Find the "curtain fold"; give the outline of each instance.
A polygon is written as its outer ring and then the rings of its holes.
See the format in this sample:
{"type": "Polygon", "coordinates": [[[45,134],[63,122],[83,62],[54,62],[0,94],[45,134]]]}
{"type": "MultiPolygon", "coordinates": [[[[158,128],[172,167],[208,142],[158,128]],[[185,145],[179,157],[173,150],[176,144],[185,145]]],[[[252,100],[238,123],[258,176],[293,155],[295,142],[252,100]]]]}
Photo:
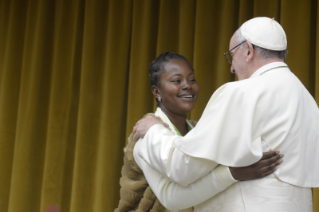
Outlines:
{"type": "Polygon", "coordinates": [[[145,113],[153,111],[153,105],[155,103],[150,87],[148,70],[149,64],[157,57],[156,48],[158,36],[159,7],[160,1],[156,0],[151,1],[135,0],[132,6],[132,20],[130,46],[128,81],[120,83],[128,85],[127,96],[127,106],[126,110],[127,114],[126,119],[126,135],[121,142],[124,144],[131,133],[134,125],[145,113]]]}
{"type": "Polygon", "coordinates": [[[239,1],[211,1],[207,0],[205,1],[197,1],[196,10],[196,22],[194,44],[194,58],[193,62],[197,81],[200,87],[199,97],[198,98],[197,103],[194,109],[191,113],[191,118],[195,120],[199,119],[209,99],[214,91],[224,83],[234,80],[234,76],[230,72],[230,67],[224,57],[223,53],[228,51],[230,38],[238,27],[238,9],[239,1]]]}
{"type": "MultiPolygon", "coordinates": [[[[242,23],[251,18],[258,16],[266,16],[273,17],[281,23],[287,34],[288,48],[287,64],[319,103],[319,75],[318,54],[319,6],[317,0],[168,0],[74,0],[70,1],[28,0],[0,0],[0,177],[0,211],[10,212],[61,211],[79,212],[104,211],[113,211],[119,200],[119,183],[121,167],[123,163],[123,149],[135,123],[145,114],[154,111],[156,103],[150,88],[148,70],[150,64],[161,52],[172,51],[184,55],[194,67],[196,77],[200,87],[200,92],[196,107],[187,117],[195,120],[199,119],[205,106],[213,92],[223,84],[237,79],[230,72],[230,67],[222,54],[228,50],[230,37],[242,23]]],[[[315,188],[313,194],[314,211],[319,211],[319,191],[315,188]]]]}

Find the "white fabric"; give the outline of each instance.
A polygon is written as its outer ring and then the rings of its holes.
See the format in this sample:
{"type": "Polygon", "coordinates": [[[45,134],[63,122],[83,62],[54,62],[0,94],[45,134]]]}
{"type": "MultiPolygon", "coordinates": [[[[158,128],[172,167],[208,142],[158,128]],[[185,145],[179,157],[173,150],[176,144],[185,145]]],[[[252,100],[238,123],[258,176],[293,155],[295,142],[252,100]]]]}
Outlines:
{"type": "Polygon", "coordinates": [[[149,131],[144,138],[145,139],[138,141],[144,144],[139,147],[139,154],[147,163],[152,165],[153,168],[163,175],[169,178],[171,181],[176,182],[183,186],[186,186],[209,173],[213,169],[219,165],[215,162],[204,159],[190,157],[189,155],[185,154],[177,148],[176,148],[174,143],[174,139],[179,139],[180,136],[175,135],[169,130],[162,125],[154,125],[149,131]],[[151,141],[153,142],[144,142],[144,140],[151,141]],[[148,148],[144,146],[148,144],[148,148]],[[158,133],[162,136],[157,136],[158,133]]]}
{"type": "Polygon", "coordinates": [[[253,44],[266,49],[271,50],[279,51],[282,50],[286,50],[287,46],[287,42],[286,35],[282,27],[278,22],[273,19],[266,17],[258,17],[251,19],[242,24],[240,28],[241,33],[244,38],[249,41],[253,44]]]}
{"type": "Polygon", "coordinates": [[[304,188],[291,185],[278,180],[272,175],[262,179],[250,181],[241,181],[232,185],[222,192],[210,199],[198,205],[194,208],[194,212],[313,212],[312,205],[312,193],[310,188],[304,188]]]}
{"type": "MultiPolygon", "coordinates": [[[[312,212],[312,202],[311,189],[294,186],[279,180],[272,174],[266,178],[251,181],[237,182],[215,196],[203,202],[197,201],[194,207],[194,211],[199,212],[257,212],[270,212],[312,212]]],[[[151,175],[152,171],[159,174],[149,166],[143,159],[139,158],[139,160],[148,168],[141,166],[143,170],[150,170],[145,172],[147,179],[150,179],[151,187],[154,186],[155,195],[168,206],[172,208],[188,207],[187,203],[191,200],[194,201],[193,197],[189,196],[190,199],[186,198],[184,202],[185,197],[175,193],[176,191],[181,192],[182,195],[188,195],[186,192],[190,190],[183,190],[184,187],[180,187],[176,184],[169,189],[163,189],[163,184],[158,183],[155,177],[151,175]],[[166,191],[165,195],[160,193],[166,191]]],[[[211,190],[209,184],[205,185],[207,176],[201,178],[202,182],[201,186],[196,186],[194,184],[190,184],[189,189],[192,185],[199,190],[195,192],[206,192],[211,190]]],[[[139,146],[134,150],[134,154],[138,154],[138,149],[143,148],[141,142],[139,142],[139,146]]],[[[263,151],[268,151],[269,148],[267,143],[263,142],[263,151]]],[[[167,129],[159,125],[159,131],[167,129]]],[[[210,182],[218,182],[217,177],[210,182]]],[[[216,186],[221,185],[223,184],[219,182],[216,186]]],[[[168,179],[164,178],[160,175],[164,181],[168,179]]],[[[224,187],[225,189],[227,186],[227,182],[224,187]]],[[[194,166],[194,170],[198,167],[194,166]]],[[[220,179],[224,179],[221,176],[220,179]]]]}
{"type": "MultiPolygon", "coordinates": [[[[239,181],[213,197],[198,205],[194,208],[194,212],[268,212],[312,212],[312,193],[310,188],[305,188],[292,185],[281,181],[273,174],[261,179],[248,181],[239,181]]],[[[267,143],[263,142],[263,151],[269,151],[270,149],[267,143]]]]}
{"type": "Polygon", "coordinates": [[[191,207],[203,202],[227,188],[229,186],[237,181],[233,179],[229,171],[228,167],[220,165],[208,174],[202,178],[198,180],[186,187],[180,185],[171,181],[157,172],[153,169],[142,159],[138,156],[138,152],[139,146],[142,142],[137,142],[134,151],[134,158],[136,162],[143,171],[144,175],[146,179],[153,191],[156,196],[165,208],[172,210],[180,210],[191,207]]]}
{"type": "Polygon", "coordinates": [[[217,163],[229,166],[246,166],[258,161],[262,155],[262,144],[265,143],[274,150],[279,150],[285,154],[285,161],[276,172],[276,176],[283,181],[297,186],[308,187],[319,187],[319,109],[313,98],[297,78],[292,74],[288,68],[281,68],[267,71],[272,68],[285,65],[279,62],[270,64],[258,70],[249,79],[225,84],[214,93],[195,128],[184,137],[169,136],[168,131],[156,125],[150,128],[143,141],[143,147],[139,151],[140,156],[157,170],[170,177],[170,167],[179,167],[183,175],[175,175],[174,182],[187,181],[187,177],[196,180],[208,171],[196,163],[200,158],[212,161],[213,166],[217,163]],[[184,162],[184,155],[188,155],[188,163],[184,162]]]}
{"type": "MultiPolygon", "coordinates": [[[[176,182],[183,186],[186,186],[198,179],[203,177],[216,167],[219,164],[205,159],[197,158],[192,158],[190,161],[190,157],[178,149],[175,148],[175,144],[171,142],[170,138],[173,137],[177,139],[182,137],[178,136],[172,124],[167,117],[158,107],[156,113],[154,114],[159,117],[166,123],[170,126],[170,130],[167,130],[167,128],[163,127],[163,132],[161,138],[157,136],[147,139],[152,140],[153,149],[151,146],[152,152],[145,152],[145,154],[149,154],[151,155],[155,154],[160,155],[162,161],[165,161],[165,163],[157,163],[154,161],[150,162],[156,166],[153,167],[163,175],[168,177],[171,181],[176,182]],[[179,164],[178,166],[170,165],[167,166],[163,164],[170,163],[175,163],[175,157],[179,163],[183,163],[183,165],[179,164]],[[170,155],[165,153],[169,153],[174,152],[173,158],[169,159],[170,155]],[[189,176],[181,179],[180,176],[189,176]],[[197,166],[197,169],[192,168],[197,166]],[[166,143],[162,143],[163,140],[166,143]],[[166,137],[168,138],[166,142],[166,137]],[[180,168],[183,166],[183,169],[180,168]]],[[[146,161],[149,162],[152,160],[152,157],[148,157],[146,161]]],[[[143,148],[139,148],[139,151],[143,151],[148,149],[143,148]]]]}
{"type": "MultiPolygon", "coordinates": [[[[140,139],[136,144],[134,148],[134,158],[136,162],[143,171],[145,177],[148,182],[154,193],[162,204],[167,208],[171,210],[179,210],[187,208],[198,204],[210,198],[221,191],[225,189],[232,184],[237,181],[233,178],[230,172],[228,167],[221,165],[216,168],[205,176],[187,187],[180,186],[180,185],[170,181],[165,177],[160,174],[149,166],[138,154],[138,150],[139,150],[142,139],[140,139]]],[[[155,115],[161,118],[165,123],[169,124],[172,131],[172,134],[176,133],[173,126],[165,114],[161,110],[160,108],[157,108],[155,115]]],[[[190,126],[193,127],[189,121],[187,121],[190,126]]],[[[189,209],[185,211],[192,211],[192,209],[189,209]]]]}
{"type": "MultiPolygon", "coordinates": [[[[281,193],[287,186],[294,192],[283,193],[282,200],[289,203],[279,205],[277,211],[290,211],[294,201],[298,201],[299,205],[295,211],[307,211],[309,206],[309,198],[300,198],[310,191],[309,187],[319,187],[319,109],[313,98],[302,84],[288,68],[275,68],[286,64],[281,62],[268,64],[255,72],[249,79],[228,83],[219,88],[212,96],[195,128],[184,137],[172,136],[167,129],[161,125],[154,125],[147,133],[141,143],[138,154],[155,169],[171,179],[172,175],[175,182],[185,182],[189,183],[203,176],[208,171],[210,164],[213,168],[217,163],[229,166],[245,166],[257,162],[267,147],[275,150],[279,150],[285,155],[284,162],[278,168],[271,180],[271,184],[275,185],[270,191],[281,193]],[[171,167],[179,167],[180,176],[177,172],[173,175],[171,167]],[[200,158],[208,160],[202,167],[200,164],[200,158]],[[186,155],[188,162],[184,162],[186,155]],[[274,189],[278,186],[278,190],[274,189]]],[[[258,198],[267,198],[272,195],[266,191],[259,192],[268,182],[265,178],[258,181],[246,181],[247,186],[236,192],[237,185],[227,189],[234,193],[234,197],[224,196],[226,203],[233,198],[239,198],[243,201],[238,207],[249,207],[245,201],[246,195],[258,198]],[[247,193],[241,191],[251,188],[247,193]]],[[[274,198],[270,198],[258,211],[264,211],[265,205],[270,207],[278,201],[274,198]]],[[[208,200],[214,206],[216,197],[208,200]]],[[[208,209],[203,208],[198,211],[211,211],[207,205],[208,209]]],[[[221,211],[226,211],[227,206],[223,206],[221,211]]],[[[221,197],[225,192],[221,192],[221,197]]]]}

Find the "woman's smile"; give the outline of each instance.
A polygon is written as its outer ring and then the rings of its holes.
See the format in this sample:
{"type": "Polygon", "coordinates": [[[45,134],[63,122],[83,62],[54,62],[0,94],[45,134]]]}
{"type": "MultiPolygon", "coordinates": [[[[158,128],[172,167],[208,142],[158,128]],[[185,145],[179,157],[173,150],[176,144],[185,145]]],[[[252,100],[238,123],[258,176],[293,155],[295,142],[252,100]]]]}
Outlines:
{"type": "Polygon", "coordinates": [[[178,98],[180,98],[187,101],[193,101],[194,100],[194,96],[196,95],[189,94],[186,94],[182,95],[178,95],[178,98]]]}

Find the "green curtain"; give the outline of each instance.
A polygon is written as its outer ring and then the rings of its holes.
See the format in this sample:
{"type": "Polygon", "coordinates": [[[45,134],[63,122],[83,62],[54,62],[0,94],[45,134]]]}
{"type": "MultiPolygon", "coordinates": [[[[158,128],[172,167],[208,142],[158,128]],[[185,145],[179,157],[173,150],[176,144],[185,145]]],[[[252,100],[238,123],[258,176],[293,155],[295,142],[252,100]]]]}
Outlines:
{"type": "MultiPolygon", "coordinates": [[[[318,0],[149,0],[0,0],[0,212],[30,212],[59,210],[65,212],[113,211],[119,201],[119,181],[125,143],[136,121],[146,113],[154,111],[155,101],[151,94],[148,76],[148,66],[155,57],[165,51],[173,51],[182,54],[193,64],[200,89],[200,94],[196,107],[189,117],[198,120],[211,94],[224,83],[235,80],[222,54],[228,50],[229,41],[233,33],[244,21],[257,16],[266,16],[273,17],[281,23],[287,34],[289,51],[287,61],[290,68],[299,78],[319,103],[319,66],[316,62],[319,58],[319,17],[317,13],[319,5],[318,0]]],[[[319,211],[319,190],[314,188],[314,211],[319,211]]]]}

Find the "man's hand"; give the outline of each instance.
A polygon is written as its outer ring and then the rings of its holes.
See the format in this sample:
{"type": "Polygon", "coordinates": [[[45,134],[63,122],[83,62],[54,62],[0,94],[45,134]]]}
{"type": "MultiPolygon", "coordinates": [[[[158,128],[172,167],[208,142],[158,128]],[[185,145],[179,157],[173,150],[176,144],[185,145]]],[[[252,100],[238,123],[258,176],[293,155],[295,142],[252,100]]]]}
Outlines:
{"type": "Polygon", "coordinates": [[[256,163],[246,167],[229,167],[231,173],[234,179],[242,181],[248,180],[252,180],[262,178],[272,173],[277,170],[277,166],[281,164],[283,161],[282,159],[284,155],[282,153],[281,155],[279,151],[268,151],[270,152],[265,152],[263,153],[263,157],[257,162],[256,163]]]}
{"type": "Polygon", "coordinates": [[[165,123],[151,116],[147,115],[142,119],[137,122],[133,129],[133,140],[135,141],[140,138],[143,138],[149,129],[151,127],[156,124],[161,124],[165,126],[166,127],[168,127],[169,126],[165,123]]]}

